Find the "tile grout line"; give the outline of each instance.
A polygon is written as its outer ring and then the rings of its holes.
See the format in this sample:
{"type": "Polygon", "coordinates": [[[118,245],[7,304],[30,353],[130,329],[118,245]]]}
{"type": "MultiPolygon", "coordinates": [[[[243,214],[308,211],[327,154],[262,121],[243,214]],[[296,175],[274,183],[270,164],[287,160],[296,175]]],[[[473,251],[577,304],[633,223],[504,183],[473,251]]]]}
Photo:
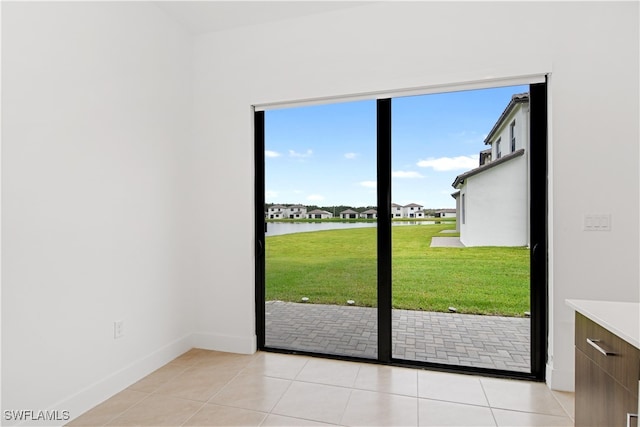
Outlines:
{"type": "Polygon", "coordinates": [[[343,409],[340,417],[338,421],[339,426],[340,425],[344,425],[343,422],[344,418],[346,414],[346,411],[351,401],[352,396],[355,389],[355,385],[362,367],[362,366],[358,364],[358,369],[355,376],[351,387],[347,387],[350,389],[349,394],[349,396],[345,405],[343,409]]]}
{"type": "MultiPolygon", "coordinates": [[[[149,392],[145,394],[147,394],[144,398],[137,402],[131,405],[124,410],[119,413],[111,418],[106,422],[102,425],[104,426],[108,426],[111,422],[116,420],[119,417],[123,415],[129,411],[133,408],[139,405],[143,402],[151,397],[152,393],[149,392]]],[[[90,409],[90,410],[85,412],[85,414],[94,409],[95,407],[90,409]]],[[[115,396],[125,390],[121,390],[123,391],[118,392],[115,396]]],[[[81,416],[84,415],[83,413],[81,416]]]]}
{"type": "Polygon", "coordinates": [[[568,417],[575,423],[575,412],[573,415],[569,413],[569,412],[565,406],[556,395],[553,391],[554,390],[550,390],[551,394],[556,401],[560,406],[568,417]]]}
{"type": "Polygon", "coordinates": [[[199,408],[195,411],[186,419],[182,422],[181,426],[185,426],[186,423],[202,410],[206,404],[206,402],[203,402],[199,408]]]}
{"type": "Polygon", "coordinates": [[[492,406],[488,396],[485,389],[484,385],[481,379],[479,379],[480,385],[484,395],[487,402],[488,407],[490,410],[494,423],[495,427],[499,426],[492,406]]]}
{"type": "MultiPolygon", "coordinates": [[[[309,360],[305,360],[299,371],[290,379],[286,379],[290,382],[286,389],[278,399],[272,407],[265,418],[260,424],[261,427],[266,421],[269,415],[274,415],[283,416],[272,411],[278,406],[281,401],[285,395],[296,381],[297,378],[307,365],[309,360]]],[[[270,378],[278,378],[276,377],[269,377],[270,378]]],[[[263,375],[264,377],[268,377],[268,376],[263,375]]],[[[278,379],[283,379],[282,377],[278,379]]]]}
{"type": "Polygon", "coordinates": [[[340,417],[337,424],[343,426],[343,420],[345,416],[347,407],[351,401],[352,395],[354,390],[355,389],[351,388],[349,394],[349,396],[345,405],[343,409],[340,417]]]}

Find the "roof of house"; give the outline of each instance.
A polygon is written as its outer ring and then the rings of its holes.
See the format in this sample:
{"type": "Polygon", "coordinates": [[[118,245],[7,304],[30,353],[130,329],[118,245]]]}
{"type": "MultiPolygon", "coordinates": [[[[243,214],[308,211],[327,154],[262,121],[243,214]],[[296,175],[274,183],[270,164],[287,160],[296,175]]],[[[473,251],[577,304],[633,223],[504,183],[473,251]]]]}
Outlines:
{"type": "Polygon", "coordinates": [[[510,114],[517,104],[522,103],[529,103],[529,92],[524,92],[526,93],[514,94],[509,103],[496,122],[491,130],[488,134],[484,141],[484,143],[488,145],[495,134],[501,127],[503,122],[506,118],[510,114]]]}
{"type": "Polygon", "coordinates": [[[394,203],[392,203],[391,206],[394,207],[402,207],[401,205],[394,203]]]}
{"type": "Polygon", "coordinates": [[[456,209],[451,208],[447,208],[445,209],[441,209],[436,211],[436,213],[456,213],[456,209]]]}
{"type": "Polygon", "coordinates": [[[289,209],[306,209],[306,206],[300,205],[293,205],[289,206],[289,209]]]}
{"type": "Polygon", "coordinates": [[[376,214],[377,212],[377,210],[375,209],[369,209],[364,211],[363,210],[362,214],[376,214]]]}
{"type": "Polygon", "coordinates": [[[406,207],[421,207],[423,206],[415,203],[410,203],[410,204],[403,206],[406,207]]]}
{"type": "Polygon", "coordinates": [[[453,187],[456,188],[463,183],[465,179],[480,173],[504,163],[510,160],[523,155],[525,150],[524,149],[520,149],[508,154],[503,156],[499,159],[493,161],[471,170],[457,176],[452,184],[453,187]]]}
{"type": "Polygon", "coordinates": [[[274,205],[269,208],[270,209],[286,209],[286,207],[282,205],[274,205]]]}
{"type": "Polygon", "coordinates": [[[317,209],[307,212],[309,214],[328,214],[330,215],[332,213],[323,210],[317,209]]]}
{"type": "Polygon", "coordinates": [[[345,210],[340,212],[340,214],[357,214],[360,213],[356,211],[351,209],[347,209],[345,210]]]}

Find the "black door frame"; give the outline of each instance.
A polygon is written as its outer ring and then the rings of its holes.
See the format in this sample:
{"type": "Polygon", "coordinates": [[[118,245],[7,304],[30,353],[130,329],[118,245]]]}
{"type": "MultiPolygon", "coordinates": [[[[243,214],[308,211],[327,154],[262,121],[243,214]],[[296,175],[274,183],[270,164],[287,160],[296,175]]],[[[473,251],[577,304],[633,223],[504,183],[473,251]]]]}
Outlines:
{"type": "Polygon", "coordinates": [[[265,347],[265,256],[264,251],[266,226],[264,209],[265,205],[265,115],[264,111],[254,111],[254,130],[255,248],[255,296],[257,348],[263,351],[304,354],[335,359],[351,360],[400,366],[410,366],[452,372],[468,372],[499,377],[527,379],[544,382],[547,359],[548,329],[548,215],[547,116],[547,80],[543,83],[529,84],[530,110],[530,245],[531,369],[529,373],[397,359],[392,357],[392,293],[391,210],[391,98],[377,99],[377,192],[378,214],[377,232],[378,276],[378,359],[371,359],[265,347]]]}

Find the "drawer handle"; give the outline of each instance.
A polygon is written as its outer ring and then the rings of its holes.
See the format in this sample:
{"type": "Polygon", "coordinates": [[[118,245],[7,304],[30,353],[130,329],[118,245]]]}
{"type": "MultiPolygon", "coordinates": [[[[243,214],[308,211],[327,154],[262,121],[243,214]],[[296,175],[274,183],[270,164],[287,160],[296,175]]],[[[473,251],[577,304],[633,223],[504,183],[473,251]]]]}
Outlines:
{"type": "Polygon", "coordinates": [[[631,419],[634,418],[638,419],[638,414],[627,413],[626,420],[626,425],[627,427],[631,427],[631,419]]]}
{"type": "Polygon", "coordinates": [[[586,340],[588,344],[604,355],[606,356],[615,355],[615,353],[604,348],[600,345],[599,346],[600,340],[587,338],[586,340]]]}

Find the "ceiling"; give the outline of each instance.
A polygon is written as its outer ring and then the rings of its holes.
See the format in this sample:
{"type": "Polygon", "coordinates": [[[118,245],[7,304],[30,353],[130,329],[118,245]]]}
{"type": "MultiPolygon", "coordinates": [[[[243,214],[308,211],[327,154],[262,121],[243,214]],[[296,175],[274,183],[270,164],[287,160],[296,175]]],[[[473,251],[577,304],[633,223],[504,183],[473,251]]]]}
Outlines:
{"type": "Polygon", "coordinates": [[[209,1],[157,1],[153,3],[163,10],[180,23],[190,32],[195,35],[284,20],[298,17],[365,5],[373,3],[369,1],[334,1],[330,0],[316,1],[244,1],[240,0],[232,1],[223,1],[211,0],[209,1]]]}

